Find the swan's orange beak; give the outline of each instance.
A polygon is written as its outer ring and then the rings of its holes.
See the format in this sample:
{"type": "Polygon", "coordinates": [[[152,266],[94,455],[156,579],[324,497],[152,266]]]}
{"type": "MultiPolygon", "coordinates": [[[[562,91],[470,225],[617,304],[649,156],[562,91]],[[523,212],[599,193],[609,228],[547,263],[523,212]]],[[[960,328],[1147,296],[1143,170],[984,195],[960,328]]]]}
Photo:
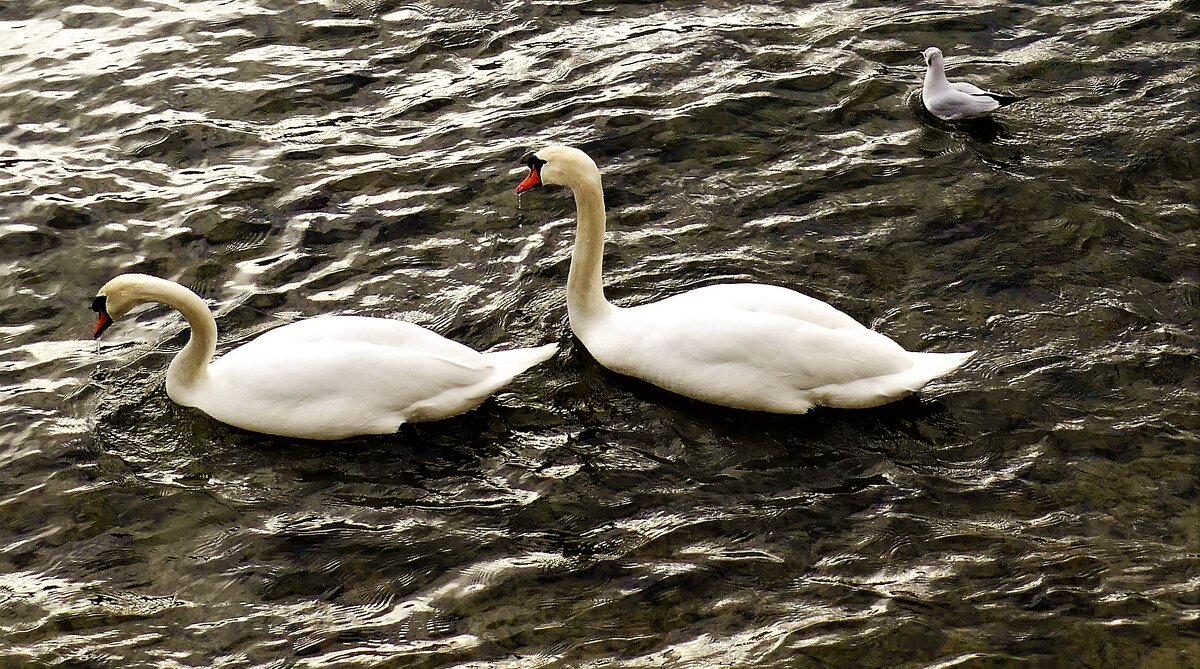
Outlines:
{"type": "Polygon", "coordinates": [[[526,178],[516,187],[516,193],[520,194],[531,189],[542,186],[542,183],[538,169],[535,165],[531,164],[530,167],[530,171],[526,178]]]}
{"type": "Polygon", "coordinates": [[[98,313],[98,318],[93,330],[93,337],[96,338],[100,337],[107,328],[112,325],[113,321],[107,313],[98,313]]]}
{"type": "Polygon", "coordinates": [[[112,318],[108,313],[106,307],[106,300],[105,296],[101,295],[95,298],[92,304],[92,310],[98,314],[98,318],[93,330],[93,338],[99,338],[107,328],[114,322],[112,318]]]}

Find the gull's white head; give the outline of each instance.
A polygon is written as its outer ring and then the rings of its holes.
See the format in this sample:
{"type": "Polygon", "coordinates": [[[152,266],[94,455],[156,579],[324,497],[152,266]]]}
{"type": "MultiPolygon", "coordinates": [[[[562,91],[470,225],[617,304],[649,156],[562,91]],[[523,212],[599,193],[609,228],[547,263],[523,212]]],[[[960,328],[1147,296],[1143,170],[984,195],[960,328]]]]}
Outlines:
{"type": "Polygon", "coordinates": [[[924,60],[927,66],[933,64],[941,64],[943,59],[942,51],[936,47],[928,47],[923,53],[924,60]]]}
{"type": "Polygon", "coordinates": [[[529,175],[515,188],[518,194],[543,185],[558,185],[572,187],[585,181],[599,182],[600,173],[594,161],[583,151],[569,146],[553,145],[525,155],[521,161],[530,168],[529,175]]]}

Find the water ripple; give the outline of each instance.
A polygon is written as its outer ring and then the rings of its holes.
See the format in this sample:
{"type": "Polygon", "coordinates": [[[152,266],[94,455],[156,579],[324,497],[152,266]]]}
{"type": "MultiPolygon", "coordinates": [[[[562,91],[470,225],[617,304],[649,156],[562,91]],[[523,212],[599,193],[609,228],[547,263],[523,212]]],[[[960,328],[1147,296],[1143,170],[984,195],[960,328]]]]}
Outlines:
{"type": "Polygon", "coordinates": [[[807,6],[375,1],[35,2],[0,4],[0,618],[0,664],[547,667],[587,666],[944,667],[1074,663],[1089,666],[1194,666],[1198,592],[1197,273],[1195,6],[1186,2],[901,7],[867,0],[807,6]],[[523,152],[555,140],[581,145],[604,169],[610,231],[605,259],[608,296],[632,305],[719,281],[763,281],[800,288],[918,350],[979,349],[969,367],[919,397],[869,411],[822,411],[797,419],[714,409],[604,371],[570,335],[563,302],[573,231],[573,201],[560,191],[513,196],[523,152]],[[275,325],[326,312],[406,318],[478,348],[558,341],[565,350],[468,415],[390,436],[320,445],[235,431],[165,398],[162,370],[187,336],[178,315],[160,307],[138,312],[97,345],[89,339],[91,295],[114,273],[150,271],[193,287],[215,310],[222,352],[275,325]],[[921,49],[939,45],[953,74],[1029,97],[989,122],[941,123],[920,107],[921,49]]]}

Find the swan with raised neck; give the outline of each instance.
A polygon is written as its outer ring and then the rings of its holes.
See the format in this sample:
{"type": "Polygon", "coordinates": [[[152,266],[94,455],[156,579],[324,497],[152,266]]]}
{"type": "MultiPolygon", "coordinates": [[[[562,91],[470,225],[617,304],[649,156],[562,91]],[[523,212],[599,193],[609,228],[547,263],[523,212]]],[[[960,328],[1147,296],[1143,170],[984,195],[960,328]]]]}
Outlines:
{"type": "Polygon", "coordinates": [[[255,432],[312,439],[342,439],[350,436],[393,433],[404,423],[442,419],[473,409],[523,371],[555,354],[558,344],[481,353],[414,324],[392,319],[351,316],[328,316],[306,319],[273,329],[213,360],[217,337],[216,321],[202,298],[178,283],[148,275],[131,273],[117,276],[102,287],[91,304],[98,317],[92,335],[99,338],[112,324],[141,303],[162,303],[181,312],[192,331],[188,341],[167,367],[166,392],[178,404],[195,407],[219,421],[255,432]]]}
{"type": "Polygon", "coordinates": [[[594,161],[582,151],[567,146],[552,146],[525,157],[524,161],[531,169],[530,178],[536,177],[536,182],[523,182],[517,189],[518,194],[543,184],[566,186],[573,192],[577,213],[576,241],[573,248],[567,284],[567,308],[571,326],[578,336],[589,328],[590,324],[609,315],[617,308],[606,299],[603,288],[602,266],[606,228],[606,216],[601,174],[594,161]]]}
{"type": "Polygon", "coordinates": [[[961,367],[974,353],[913,353],[822,301],[779,286],[745,283],[709,285],[647,304],[620,308],[610,304],[603,294],[602,263],[605,228],[605,212],[600,172],[594,161],[582,151],[568,146],[549,146],[523,158],[530,171],[516,189],[519,194],[544,185],[563,185],[573,191],[577,212],[577,228],[567,286],[567,309],[572,330],[600,365],[692,398],[729,407],[791,414],[804,413],[816,405],[850,408],[873,407],[902,397],[961,367]]]}

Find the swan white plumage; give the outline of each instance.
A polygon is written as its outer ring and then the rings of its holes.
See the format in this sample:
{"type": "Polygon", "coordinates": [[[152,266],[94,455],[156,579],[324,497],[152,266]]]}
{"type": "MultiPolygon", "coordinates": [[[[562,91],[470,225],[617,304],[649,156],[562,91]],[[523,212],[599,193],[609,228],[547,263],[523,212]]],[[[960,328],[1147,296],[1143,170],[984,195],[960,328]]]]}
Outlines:
{"type": "Polygon", "coordinates": [[[351,316],[327,316],[302,320],[269,331],[213,361],[217,334],[215,319],[202,299],[179,283],[147,275],[129,273],[115,277],[99,290],[91,308],[99,314],[93,335],[98,338],[115,320],[146,301],[165,304],[181,312],[191,328],[189,341],[170,363],[166,377],[166,392],[177,404],[197,408],[221,422],[252,431],[291,437],[328,440],[360,435],[394,433],[403,423],[443,419],[472,409],[523,371],[551,357],[559,345],[481,353],[414,324],[392,319],[351,316]]]}
{"type": "Polygon", "coordinates": [[[937,47],[931,47],[922,52],[927,67],[922,90],[922,102],[929,112],[944,120],[952,120],[972,118],[989,114],[1000,107],[1020,101],[1021,97],[1001,95],[984,90],[966,82],[949,82],[945,76],[943,54],[937,47]]]}
{"type": "Polygon", "coordinates": [[[804,413],[816,405],[847,408],[870,408],[903,397],[963,365],[974,353],[913,353],[824,302],[783,287],[748,283],[711,285],[640,306],[621,308],[608,302],[602,290],[602,260],[605,230],[605,212],[600,170],[584,152],[567,146],[550,146],[525,157],[530,172],[517,188],[518,194],[547,183],[571,188],[577,207],[577,229],[567,286],[567,309],[572,330],[597,361],[605,367],[695,399],[730,407],[788,414],[804,413]]]}

